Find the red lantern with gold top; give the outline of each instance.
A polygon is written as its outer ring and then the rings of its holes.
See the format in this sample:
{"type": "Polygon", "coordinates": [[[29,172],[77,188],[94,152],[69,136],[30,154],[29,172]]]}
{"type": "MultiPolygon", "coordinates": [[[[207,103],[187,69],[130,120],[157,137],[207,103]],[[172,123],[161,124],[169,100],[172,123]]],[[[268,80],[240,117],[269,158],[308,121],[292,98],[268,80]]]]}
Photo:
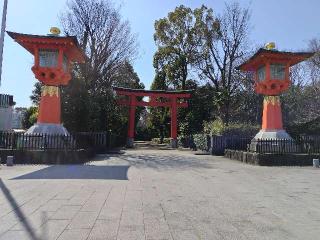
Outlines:
{"type": "Polygon", "coordinates": [[[56,28],[51,28],[51,34],[47,35],[34,35],[11,32],[7,31],[8,35],[32,54],[34,55],[34,66],[31,68],[36,78],[44,84],[42,90],[37,123],[28,130],[28,133],[66,134],[68,134],[64,127],[61,124],[61,112],[60,91],[59,87],[63,85],[67,85],[71,78],[72,62],[84,62],[85,58],[83,53],[80,49],[76,37],[72,36],[59,36],[60,30],[56,28]]]}
{"type": "Polygon", "coordinates": [[[236,68],[240,70],[254,73],[255,87],[256,92],[264,95],[262,127],[261,131],[256,135],[255,139],[290,139],[290,137],[283,128],[281,108],[281,104],[279,95],[288,89],[291,83],[289,71],[290,67],[312,56],[314,53],[306,52],[285,52],[274,49],[274,43],[270,43],[265,46],[267,47],[260,49],[248,60],[236,68]]]}

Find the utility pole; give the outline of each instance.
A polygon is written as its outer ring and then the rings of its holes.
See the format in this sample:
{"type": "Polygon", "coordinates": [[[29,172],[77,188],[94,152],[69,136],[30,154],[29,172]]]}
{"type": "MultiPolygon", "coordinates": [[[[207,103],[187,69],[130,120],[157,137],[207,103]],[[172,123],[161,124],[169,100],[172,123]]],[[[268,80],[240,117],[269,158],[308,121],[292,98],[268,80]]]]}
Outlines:
{"type": "Polygon", "coordinates": [[[4,0],[3,10],[2,17],[1,29],[0,38],[0,85],[1,87],[1,82],[2,68],[3,56],[4,40],[6,24],[6,20],[7,10],[8,0],[4,0]]]}

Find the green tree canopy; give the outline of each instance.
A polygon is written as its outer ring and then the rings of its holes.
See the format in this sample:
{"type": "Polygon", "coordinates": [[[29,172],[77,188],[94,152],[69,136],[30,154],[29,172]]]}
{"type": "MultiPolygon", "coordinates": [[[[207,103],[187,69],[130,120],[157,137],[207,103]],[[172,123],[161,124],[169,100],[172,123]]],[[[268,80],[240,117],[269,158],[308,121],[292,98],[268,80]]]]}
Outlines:
{"type": "Polygon", "coordinates": [[[192,65],[195,63],[199,51],[197,50],[201,43],[201,37],[198,32],[197,22],[195,16],[195,12],[207,10],[203,7],[200,9],[193,10],[183,5],[180,6],[175,8],[174,12],[169,12],[167,17],[155,21],[155,28],[154,39],[158,48],[158,49],[154,56],[154,67],[160,71],[165,71],[166,81],[175,88],[186,89],[186,83],[188,75],[192,65]]]}
{"type": "Polygon", "coordinates": [[[28,108],[24,114],[22,122],[22,126],[24,129],[28,129],[29,128],[34,124],[37,122],[38,112],[38,107],[32,106],[28,108]]]}

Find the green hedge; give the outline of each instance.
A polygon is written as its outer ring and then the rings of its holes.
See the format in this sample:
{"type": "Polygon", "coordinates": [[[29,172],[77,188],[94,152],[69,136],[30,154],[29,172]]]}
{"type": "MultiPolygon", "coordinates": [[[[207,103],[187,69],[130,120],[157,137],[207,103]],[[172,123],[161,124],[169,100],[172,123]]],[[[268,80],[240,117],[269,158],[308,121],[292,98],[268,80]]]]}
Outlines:
{"type": "Polygon", "coordinates": [[[223,124],[223,122],[219,119],[216,120],[211,122],[204,122],[204,133],[211,135],[220,136],[249,136],[253,136],[260,131],[260,127],[261,126],[242,123],[231,123],[228,125],[223,124]]]}

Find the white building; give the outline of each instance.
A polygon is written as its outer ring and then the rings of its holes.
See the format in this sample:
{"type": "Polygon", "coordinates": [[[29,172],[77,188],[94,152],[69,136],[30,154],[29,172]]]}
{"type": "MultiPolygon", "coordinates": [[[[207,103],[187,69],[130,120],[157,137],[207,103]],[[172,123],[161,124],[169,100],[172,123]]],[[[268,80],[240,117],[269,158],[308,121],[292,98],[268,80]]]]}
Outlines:
{"type": "Polygon", "coordinates": [[[13,101],[13,97],[12,95],[0,94],[0,131],[9,131],[13,128],[12,127],[13,107],[15,103],[13,101]]]}

